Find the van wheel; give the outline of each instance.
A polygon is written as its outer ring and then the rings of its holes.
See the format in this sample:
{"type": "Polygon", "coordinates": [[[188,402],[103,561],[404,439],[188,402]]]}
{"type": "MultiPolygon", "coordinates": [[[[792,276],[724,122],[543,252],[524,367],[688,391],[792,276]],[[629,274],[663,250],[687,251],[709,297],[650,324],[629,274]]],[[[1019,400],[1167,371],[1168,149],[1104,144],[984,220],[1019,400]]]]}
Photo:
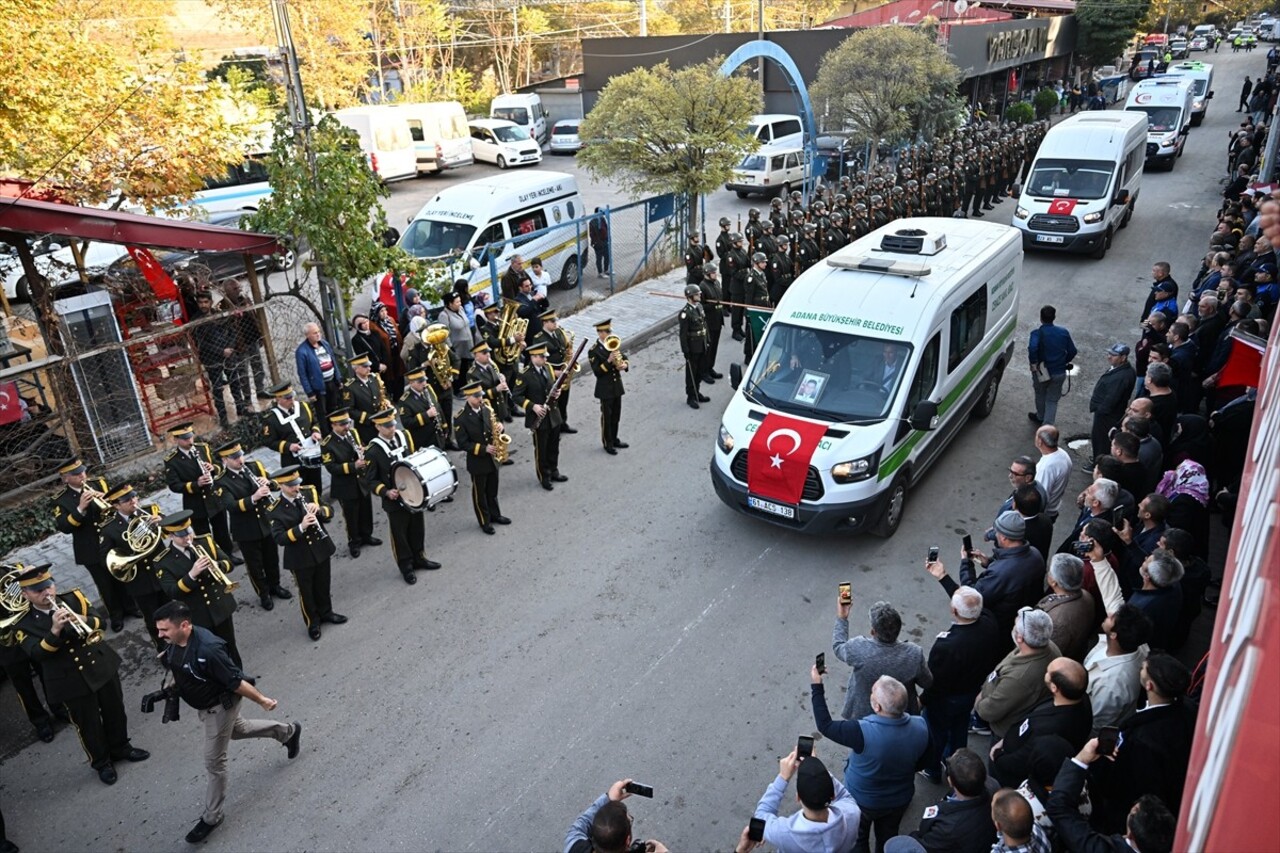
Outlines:
{"type": "Polygon", "coordinates": [[[973,418],[983,419],[989,416],[994,410],[1002,377],[1003,369],[999,368],[991,373],[977,403],[972,411],[973,418]]]}
{"type": "Polygon", "coordinates": [[[1103,239],[1100,243],[1098,249],[1093,253],[1092,257],[1096,260],[1100,260],[1104,259],[1111,245],[1113,237],[1113,233],[1109,228],[1103,239]]]}
{"type": "Polygon", "coordinates": [[[508,164],[503,155],[497,155],[496,165],[501,169],[508,169],[508,164]]]}
{"type": "Polygon", "coordinates": [[[893,482],[890,488],[889,496],[881,516],[869,531],[873,535],[880,538],[888,538],[893,536],[900,525],[904,514],[907,491],[905,476],[900,474],[893,482]]]}
{"type": "Polygon", "coordinates": [[[557,285],[562,289],[568,290],[575,289],[579,286],[580,276],[580,268],[578,256],[574,255],[567,259],[562,269],[561,275],[557,285]]]}

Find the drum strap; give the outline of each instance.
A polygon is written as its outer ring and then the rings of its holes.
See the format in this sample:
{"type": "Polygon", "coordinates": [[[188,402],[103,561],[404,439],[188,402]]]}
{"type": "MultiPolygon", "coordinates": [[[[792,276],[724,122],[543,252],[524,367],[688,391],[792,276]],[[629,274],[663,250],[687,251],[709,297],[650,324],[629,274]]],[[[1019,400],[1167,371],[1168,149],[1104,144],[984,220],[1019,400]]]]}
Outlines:
{"type": "Polygon", "coordinates": [[[400,441],[400,434],[397,429],[396,436],[396,443],[394,447],[380,436],[374,438],[370,443],[379,445],[392,461],[401,461],[406,447],[400,441]]]}
{"type": "Polygon", "coordinates": [[[289,425],[292,429],[296,436],[299,444],[304,444],[306,440],[297,422],[301,412],[301,408],[296,406],[292,414],[287,416],[284,414],[283,410],[277,406],[272,409],[281,425],[289,425]]]}

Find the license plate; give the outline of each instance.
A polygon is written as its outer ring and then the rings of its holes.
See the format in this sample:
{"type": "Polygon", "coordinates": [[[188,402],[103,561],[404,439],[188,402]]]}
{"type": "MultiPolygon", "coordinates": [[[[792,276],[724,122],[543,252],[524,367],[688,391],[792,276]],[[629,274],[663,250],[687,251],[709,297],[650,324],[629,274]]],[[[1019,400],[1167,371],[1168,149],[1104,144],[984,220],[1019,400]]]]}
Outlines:
{"type": "Polygon", "coordinates": [[[1042,234],[1040,235],[1036,235],[1036,241],[1044,243],[1062,244],[1064,240],[1063,236],[1053,235],[1046,235],[1042,234]]]}
{"type": "Polygon", "coordinates": [[[748,506],[755,509],[792,520],[794,520],[796,511],[795,507],[776,503],[753,496],[748,496],[748,506]]]}

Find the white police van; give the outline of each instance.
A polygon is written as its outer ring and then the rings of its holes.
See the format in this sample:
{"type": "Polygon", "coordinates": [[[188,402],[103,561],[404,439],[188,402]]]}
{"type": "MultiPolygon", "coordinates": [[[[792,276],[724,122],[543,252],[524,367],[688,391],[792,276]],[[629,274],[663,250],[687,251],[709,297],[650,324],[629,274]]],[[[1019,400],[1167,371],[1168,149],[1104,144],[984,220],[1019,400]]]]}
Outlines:
{"type": "Polygon", "coordinates": [[[793,530],[812,533],[868,531],[881,536],[892,536],[901,522],[908,492],[972,415],[986,418],[994,407],[1002,375],[1013,354],[1022,253],[1020,232],[1006,225],[947,218],[913,218],[895,221],[848,245],[805,272],[791,285],[770,319],[745,373],[736,364],[730,369],[736,390],[725,411],[710,465],[711,477],[719,499],[738,511],[793,530]],[[749,484],[799,461],[804,486],[794,501],[752,492],[749,484]],[[817,436],[807,448],[803,433],[817,436]],[[763,435],[764,422],[779,424],[763,435]]]}

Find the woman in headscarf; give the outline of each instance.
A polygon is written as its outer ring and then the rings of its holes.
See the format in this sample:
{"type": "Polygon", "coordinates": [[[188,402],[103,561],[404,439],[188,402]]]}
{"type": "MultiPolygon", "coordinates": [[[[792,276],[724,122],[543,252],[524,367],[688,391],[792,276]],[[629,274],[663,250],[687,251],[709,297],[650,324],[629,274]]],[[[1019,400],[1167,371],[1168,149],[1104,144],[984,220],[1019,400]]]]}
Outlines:
{"type": "Polygon", "coordinates": [[[1155,491],[1169,499],[1170,506],[1166,522],[1167,526],[1186,530],[1194,539],[1196,555],[1207,560],[1209,532],[1209,483],[1203,467],[1197,462],[1187,459],[1178,464],[1176,470],[1167,470],[1155,491]]]}
{"type": "Polygon", "coordinates": [[[380,335],[387,355],[387,368],[381,375],[385,387],[390,398],[398,401],[403,394],[404,386],[403,376],[404,368],[399,356],[400,348],[400,333],[386,306],[379,302],[374,302],[371,308],[371,327],[375,334],[380,335]]]}
{"type": "Polygon", "coordinates": [[[1181,414],[1177,418],[1173,435],[1168,442],[1164,455],[1164,471],[1176,470],[1181,462],[1188,460],[1198,463],[1209,476],[1213,461],[1214,447],[1207,419],[1197,414],[1181,414]]]}

